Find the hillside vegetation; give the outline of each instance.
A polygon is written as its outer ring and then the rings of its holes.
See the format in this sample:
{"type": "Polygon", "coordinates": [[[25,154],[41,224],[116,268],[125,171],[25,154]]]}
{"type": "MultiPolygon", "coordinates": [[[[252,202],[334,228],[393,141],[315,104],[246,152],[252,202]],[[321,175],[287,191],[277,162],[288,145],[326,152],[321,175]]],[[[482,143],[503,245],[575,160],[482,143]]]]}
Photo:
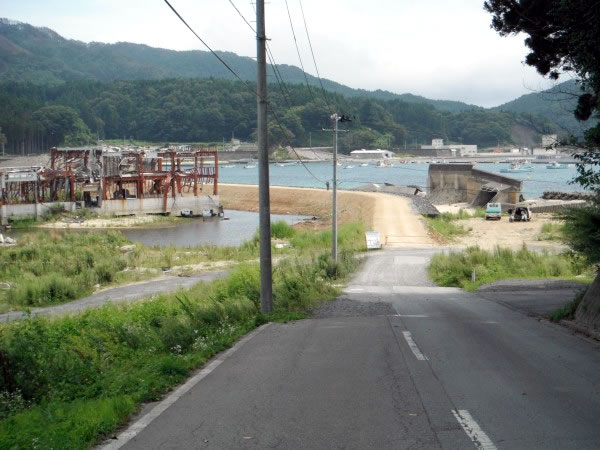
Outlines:
{"type": "MultiPolygon", "coordinates": [[[[171,79],[161,80],[116,81],[108,83],[89,81],[72,81],[57,85],[39,85],[24,83],[6,83],[0,85],[0,126],[7,137],[7,152],[36,152],[55,145],[81,145],[94,140],[130,138],[155,142],[217,142],[232,135],[244,140],[252,140],[256,122],[256,98],[254,84],[217,79],[171,79]]],[[[512,130],[518,126],[536,130],[552,130],[547,122],[528,116],[505,112],[492,112],[480,109],[455,113],[439,111],[430,105],[393,100],[378,100],[362,97],[350,97],[329,93],[327,97],[331,107],[354,118],[347,126],[353,132],[344,134],[340,142],[342,151],[364,148],[386,148],[388,143],[397,148],[430,142],[432,138],[443,138],[447,141],[461,142],[486,146],[512,142],[512,130]]],[[[302,85],[290,85],[284,90],[273,84],[270,88],[270,100],[277,115],[271,114],[269,126],[270,142],[273,146],[292,144],[298,146],[308,145],[310,132],[313,145],[330,145],[330,134],[318,132],[325,127],[329,127],[329,107],[319,93],[302,85]]]]}
{"type": "Polygon", "coordinates": [[[577,106],[577,97],[581,93],[581,89],[575,80],[570,80],[559,84],[545,91],[530,93],[492,109],[498,111],[515,112],[513,113],[538,115],[554,122],[560,134],[573,135],[580,137],[583,136],[584,131],[590,128],[596,124],[597,120],[591,119],[585,122],[578,121],[574,116],[574,112],[577,106]]]}
{"type": "MultiPolygon", "coordinates": [[[[207,51],[176,51],[123,42],[114,44],[88,43],[66,39],[48,28],[40,28],[6,19],[0,19],[0,73],[0,81],[24,81],[39,84],[54,84],[75,80],[93,80],[107,82],[119,80],[182,78],[214,78],[234,80],[234,76],[207,51]]],[[[414,103],[433,104],[438,110],[454,112],[469,110],[478,107],[460,102],[444,100],[432,100],[411,94],[397,94],[384,90],[369,91],[362,89],[354,89],[331,80],[323,79],[324,89],[351,97],[368,97],[381,100],[397,99],[414,103]]],[[[256,62],[252,58],[239,56],[230,52],[217,52],[239,75],[242,80],[256,81],[256,62]]],[[[305,84],[305,76],[300,68],[284,64],[277,64],[278,69],[285,83],[305,84]]],[[[318,78],[307,74],[309,85],[320,87],[318,78]]],[[[268,73],[273,74],[270,67],[268,73]]]]}

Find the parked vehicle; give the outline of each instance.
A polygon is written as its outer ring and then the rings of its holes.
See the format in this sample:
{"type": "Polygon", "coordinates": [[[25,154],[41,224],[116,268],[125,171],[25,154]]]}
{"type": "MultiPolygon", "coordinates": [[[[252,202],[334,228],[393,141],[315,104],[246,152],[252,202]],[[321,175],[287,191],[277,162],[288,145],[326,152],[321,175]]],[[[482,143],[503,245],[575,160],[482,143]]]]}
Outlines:
{"type": "Polygon", "coordinates": [[[486,209],[485,216],[485,220],[500,220],[501,218],[501,204],[499,203],[488,203],[486,209]]]}
{"type": "Polygon", "coordinates": [[[514,209],[508,209],[509,217],[509,222],[518,221],[530,221],[532,217],[532,213],[529,207],[520,206],[522,207],[517,207],[513,210],[514,209]]]}

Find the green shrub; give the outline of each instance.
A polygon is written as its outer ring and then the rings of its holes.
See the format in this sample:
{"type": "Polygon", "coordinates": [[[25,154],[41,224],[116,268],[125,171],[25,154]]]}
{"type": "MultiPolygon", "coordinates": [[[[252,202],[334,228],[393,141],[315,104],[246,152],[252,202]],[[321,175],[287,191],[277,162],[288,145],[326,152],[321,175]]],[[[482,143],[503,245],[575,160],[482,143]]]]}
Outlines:
{"type": "Polygon", "coordinates": [[[284,221],[278,221],[271,224],[271,237],[279,239],[289,239],[295,235],[295,229],[290,225],[284,221]]]}
{"type": "Polygon", "coordinates": [[[586,293],[586,289],[581,289],[569,303],[563,307],[556,310],[549,316],[549,320],[555,322],[559,322],[564,319],[569,320],[574,319],[576,311],[579,305],[583,299],[586,293]]]}

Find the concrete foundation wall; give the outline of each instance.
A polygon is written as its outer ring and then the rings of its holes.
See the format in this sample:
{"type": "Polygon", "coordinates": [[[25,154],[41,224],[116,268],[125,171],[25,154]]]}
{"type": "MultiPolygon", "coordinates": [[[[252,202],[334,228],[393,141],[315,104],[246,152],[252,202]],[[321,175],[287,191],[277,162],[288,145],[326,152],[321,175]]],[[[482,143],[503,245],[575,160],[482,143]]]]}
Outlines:
{"type": "MultiPolygon", "coordinates": [[[[133,198],[128,199],[110,200],[103,201],[100,209],[104,215],[132,215],[155,214],[160,214],[165,212],[163,206],[164,202],[163,198],[145,198],[141,199],[133,198]]],[[[191,210],[194,215],[200,215],[206,210],[213,210],[213,214],[217,214],[220,206],[219,195],[196,196],[179,196],[174,199],[170,196],[167,200],[167,213],[174,215],[180,215],[182,210],[191,210]]]]}
{"type": "Polygon", "coordinates": [[[437,164],[429,166],[428,181],[428,194],[433,200],[445,203],[462,202],[473,203],[476,199],[480,200],[485,196],[484,202],[493,200],[501,203],[514,204],[518,203],[521,190],[521,181],[490,172],[474,169],[472,164],[437,164]],[[496,193],[487,194],[482,192],[482,186],[489,183],[498,183],[509,187],[496,193]]]}
{"type": "MultiPolygon", "coordinates": [[[[128,215],[161,214],[165,212],[163,208],[163,198],[148,198],[140,199],[134,198],[132,199],[108,200],[103,201],[101,207],[92,209],[104,215],[115,215],[119,216],[128,215]]],[[[0,205],[0,224],[6,225],[9,219],[28,218],[26,217],[38,218],[52,208],[62,207],[67,211],[76,211],[76,202],[55,202],[51,203],[0,205]]],[[[215,214],[219,213],[220,203],[219,196],[209,195],[195,197],[193,196],[178,197],[174,199],[169,197],[167,203],[167,213],[174,215],[181,215],[181,210],[191,210],[194,215],[202,215],[204,211],[211,211],[215,214]]]]}
{"type": "Polygon", "coordinates": [[[38,218],[47,212],[52,208],[62,207],[67,211],[74,211],[76,207],[76,202],[50,202],[52,203],[22,204],[12,204],[0,206],[0,222],[5,225],[7,219],[14,219],[30,217],[34,218],[38,218]]]}

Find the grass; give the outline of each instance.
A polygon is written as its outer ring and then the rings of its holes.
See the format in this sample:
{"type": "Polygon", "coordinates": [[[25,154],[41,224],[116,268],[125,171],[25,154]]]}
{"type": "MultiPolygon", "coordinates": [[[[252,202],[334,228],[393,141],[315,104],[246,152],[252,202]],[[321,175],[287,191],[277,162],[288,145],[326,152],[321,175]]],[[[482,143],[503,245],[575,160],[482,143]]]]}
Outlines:
{"type": "Polygon", "coordinates": [[[537,241],[560,241],[564,240],[563,230],[565,226],[561,223],[556,223],[550,222],[542,225],[537,241]]]}
{"type": "Polygon", "coordinates": [[[459,209],[457,213],[444,212],[435,217],[427,217],[425,218],[429,231],[434,237],[434,238],[443,243],[452,241],[457,237],[466,235],[472,230],[459,223],[455,223],[458,221],[474,218],[485,218],[485,209],[481,208],[477,208],[474,210],[459,209]]]}
{"type": "Polygon", "coordinates": [[[432,259],[428,270],[432,280],[441,286],[460,287],[468,291],[474,291],[483,284],[506,279],[580,279],[591,281],[593,277],[593,269],[580,257],[570,254],[560,254],[540,253],[529,250],[525,246],[517,251],[498,247],[493,251],[487,251],[477,247],[470,247],[462,251],[436,254],[432,259]]]}
{"type": "Polygon", "coordinates": [[[581,289],[576,295],[573,300],[563,307],[556,310],[549,316],[549,320],[553,322],[559,322],[564,319],[567,320],[571,320],[575,318],[575,313],[579,305],[583,299],[586,293],[586,289],[581,289]]]}
{"type": "Polygon", "coordinates": [[[463,225],[455,223],[458,219],[455,214],[447,213],[443,213],[435,217],[425,217],[426,223],[431,234],[439,241],[445,242],[454,240],[456,237],[468,234],[470,230],[464,227],[463,225]]]}
{"type": "Polygon", "coordinates": [[[39,306],[64,302],[84,296],[92,292],[95,285],[105,285],[117,280],[119,274],[128,264],[119,247],[129,242],[121,233],[110,232],[102,233],[66,233],[60,234],[44,232],[40,232],[22,236],[17,246],[0,250],[0,281],[7,283],[12,287],[1,292],[0,299],[6,303],[16,306],[39,306]]]}
{"type": "MultiPolygon", "coordinates": [[[[0,290],[0,312],[17,308],[43,306],[67,302],[89,295],[99,286],[107,286],[142,280],[158,276],[162,270],[170,269],[185,275],[193,273],[198,265],[205,267],[216,262],[226,262],[232,265],[256,259],[258,255],[258,236],[238,247],[224,247],[210,246],[181,249],[174,247],[148,247],[139,243],[124,253],[119,247],[132,244],[124,235],[115,231],[70,232],[64,231],[35,231],[22,235],[17,246],[0,249],[0,282],[8,283],[9,289],[0,290]]],[[[331,246],[331,232],[298,231],[284,222],[272,223],[272,238],[289,240],[291,248],[281,249],[273,248],[273,254],[309,258],[331,246]]],[[[348,224],[339,228],[339,250],[364,250],[364,226],[357,224],[348,224]]]]}
{"type": "Polygon", "coordinates": [[[358,263],[349,250],[342,250],[337,265],[325,254],[306,259],[287,260],[274,268],[274,312],[265,318],[259,312],[259,268],[257,264],[241,264],[228,277],[208,284],[202,283],[188,290],[129,305],[109,305],[72,316],[53,319],[37,318],[0,326],[0,448],[89,448],[121,425],[145,402],[158,400],[214,354],[230,346],[238,338],[266,320],[287,321],[305,317],[307,312],[324,300],[335,297],[339,293],[334,283],[352,272],[358,263]]]}

